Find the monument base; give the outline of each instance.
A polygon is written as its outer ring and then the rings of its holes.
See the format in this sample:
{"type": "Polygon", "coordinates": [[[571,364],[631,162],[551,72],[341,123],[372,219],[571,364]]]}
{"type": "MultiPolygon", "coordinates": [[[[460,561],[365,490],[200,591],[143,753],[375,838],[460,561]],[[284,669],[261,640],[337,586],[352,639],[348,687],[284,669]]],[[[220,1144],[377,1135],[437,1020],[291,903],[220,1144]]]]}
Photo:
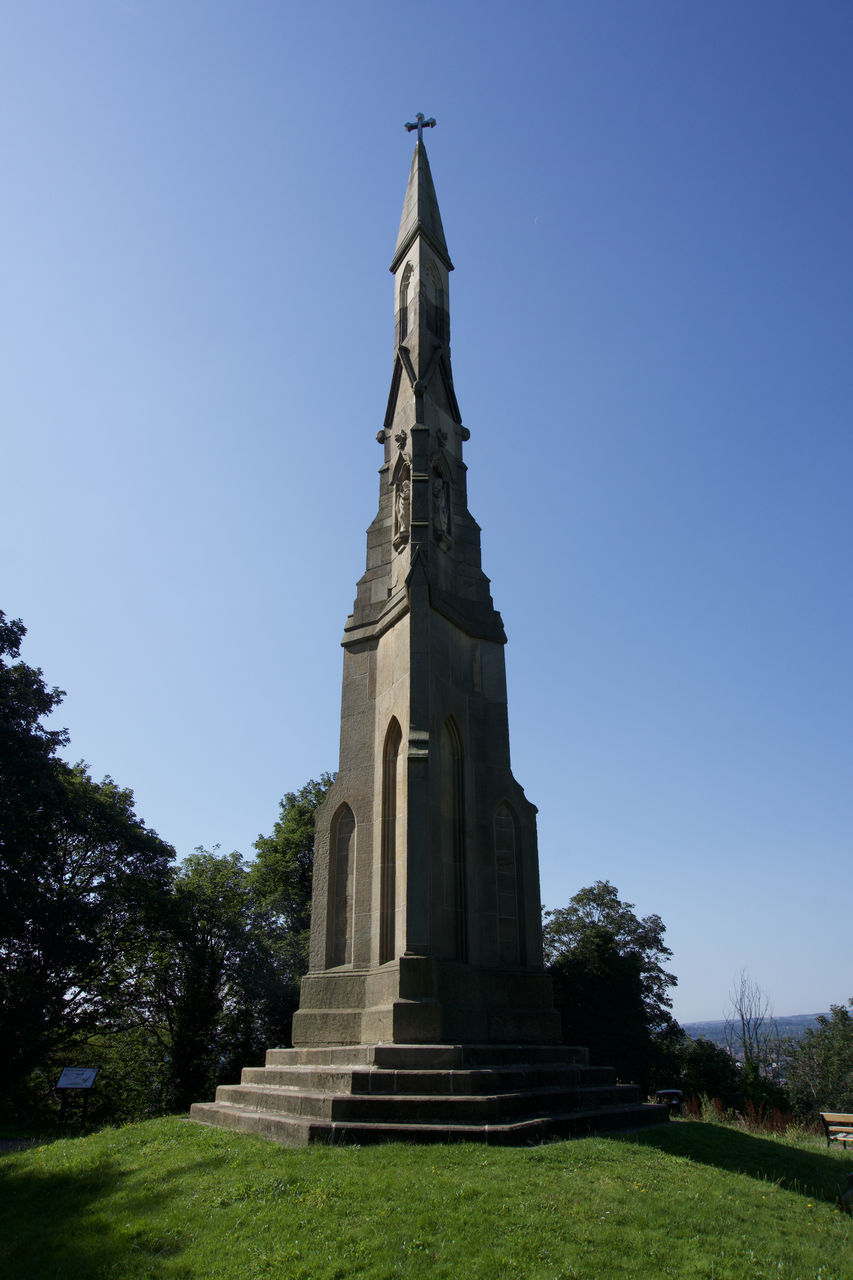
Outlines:
{"type": "Polygon", "coordinates": [[[475,1141],[498,1145],[525,1145],[551,1138],[582,1136],[601,1130],[621,1130],[666,1122],[668,1107],[642,1104],[636,1086],[615,1083],[611,1068],[589,1066],[586,1049],[554,1045],[437,1044],[397,1045],[376,1044],[268,1050],[265,1067],[243,1069],[241,1085],[219,1086],[215,1102],[193,1104],[190,1117],[198,1122],[262,1136],[287,1145],[303,1145],[314,1141],[363,1143],[385,1141],[434,1142],[475,1141]]]}
{"type": "Polygon", "coordinates": [[[491,969],[415,955],[405,955],[380,967],[361,970],[346,967],[307,974],[302,980],[300,1006],[293,1019],[292,1040],[296,1047],[365,1044],[422,1044],[461,1043],[560,1044],[561,1018],[554,1008],[550,978],[540,970],[491,969]]]}

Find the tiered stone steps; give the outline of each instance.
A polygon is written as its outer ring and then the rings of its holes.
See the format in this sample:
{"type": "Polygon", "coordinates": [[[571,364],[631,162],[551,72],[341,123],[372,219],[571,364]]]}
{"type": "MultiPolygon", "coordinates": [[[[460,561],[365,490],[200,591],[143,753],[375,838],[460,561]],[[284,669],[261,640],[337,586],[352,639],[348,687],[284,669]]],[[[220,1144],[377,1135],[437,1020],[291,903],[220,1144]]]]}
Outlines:
{"type": "Polygon", "coordinates": [[[193,1104],[190,1117],[198,1122],[253,1133],[292,1146],[316,1141],[362,1143],[381,1141],[441,1142],[478,1141],[493,1144],[530,1144],[552,1137],[570,1137],[608,1129],[623,1129],[665,1122],[669,1108],[642,1104],[637,1086],[615,1084],[612,1068],[590,1067],[586,1049],[558,1046],[430,1045],[360,1045],[330,1048],[272,1049],[267,1052],[265,1067],[243,1069],[241,1084],[218,1087],[215,1102],[193,1104]]]}

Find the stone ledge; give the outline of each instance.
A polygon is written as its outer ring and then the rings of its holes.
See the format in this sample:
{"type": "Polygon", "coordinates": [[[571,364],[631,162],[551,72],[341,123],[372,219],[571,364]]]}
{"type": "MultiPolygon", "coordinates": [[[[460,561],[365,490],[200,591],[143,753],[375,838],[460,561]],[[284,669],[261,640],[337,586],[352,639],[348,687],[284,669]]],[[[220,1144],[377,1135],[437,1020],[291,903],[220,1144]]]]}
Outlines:
{"type": "Polygon", "coordinates": [[[602,1131],[626,1131],[668,1122],[668,1107],[639,1104],[557,1113],[501,1124],[448,1124],[312,1121],[277,1113],[263,1112],[226,1104],[204,1103],[192,1106],[190,1118],[197,1122],[253,1134],[287,1145],[304,1145],[315,1142],[364,1144],[390,1141],[428,1143],[478,1142],[491,1145],[535,1145],[549,1140],[585,1136],[602,1131]]]}

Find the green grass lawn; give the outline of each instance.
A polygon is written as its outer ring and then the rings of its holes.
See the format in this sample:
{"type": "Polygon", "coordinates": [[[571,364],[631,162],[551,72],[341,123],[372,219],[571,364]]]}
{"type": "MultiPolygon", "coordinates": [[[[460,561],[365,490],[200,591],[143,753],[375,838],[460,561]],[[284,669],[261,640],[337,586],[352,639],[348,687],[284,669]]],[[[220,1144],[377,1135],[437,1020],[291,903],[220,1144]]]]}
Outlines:
{"type": "Polygon", "coordinates": [[[227,1280],[427,1277],[553,1280],[682,1277],[722,1280],[759,1276],[784,1280],[853,1278],[853,1222],[837,1208],[853,1156],[826,1150],[817,1141],[791,1143],[712,1124],[682,1122],[627,1137],[601,1137],[524,1149],[407,1146],[286,1148],[197,1126],[183,1119],[164,1119],[72,1138],[0,1157],[0,1272],[6,1280],[136,1280],[140,1278],[227,1280]]]}

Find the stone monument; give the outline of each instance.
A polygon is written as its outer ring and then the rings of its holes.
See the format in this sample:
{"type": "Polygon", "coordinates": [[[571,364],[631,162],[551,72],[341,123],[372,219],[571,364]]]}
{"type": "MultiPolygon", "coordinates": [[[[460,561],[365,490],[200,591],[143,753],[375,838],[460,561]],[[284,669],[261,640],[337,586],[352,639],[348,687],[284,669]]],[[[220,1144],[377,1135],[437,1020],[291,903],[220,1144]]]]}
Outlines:
{"type": "Polygon", "coordinates": [[[436,123],[418,116],[416,142],[393,259],[395,313],[394,360],[384,424],[376,437],[383,449],[377,514],[367,533],[367,562],[345,630],[339,771],[316,817],[310,960],[293,1023],[293,1050],[269,1050],[266,1067],[245,1069],[242,1085],[219,1088],[216,1103],[195,1105],[194,1119],[262,1132],[279,1140],[472,1137],[505,1141],[660,1119],[658,1109],[637,1108],[634,1086],[615,1086],[608,1068],[589,1068],[585,1050],[562,1047],[560,1023],[543,963],[535,809],[511,773],[504,655],[506,636],[481,565],[479,528],[468,508],[463,446],[469,437],[457,404],[450,357],[449,255],[422,132],[436,123]]]}

